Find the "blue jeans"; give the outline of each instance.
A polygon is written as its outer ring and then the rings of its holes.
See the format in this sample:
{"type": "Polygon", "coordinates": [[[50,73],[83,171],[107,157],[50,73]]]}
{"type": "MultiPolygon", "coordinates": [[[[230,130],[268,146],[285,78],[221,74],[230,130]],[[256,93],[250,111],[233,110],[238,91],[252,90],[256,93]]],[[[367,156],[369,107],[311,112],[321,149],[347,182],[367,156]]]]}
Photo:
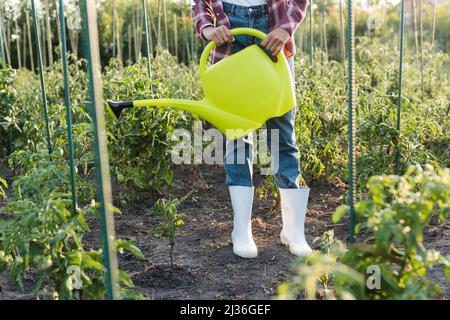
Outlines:
{"type": "MultiPolygon", "coordinates": [[[[279,153],[277,166],[279,168],[275,174],[275,180],[278,187],[284,189],[289,188],[294,189],[299,188],[298,179],[300,173],[299,169],[298,150],[296,143],[294,127],[295,119],[295,108],[280,117],[270,119],[265,123],[268,133],[267,139],[269,150],[271,145],[271,129],[278,129],[279,137],[279,153]]],[[[247,136],[238,141],[226,140],[226,150],[224,158],[224,165],[226,173],[226,183],[230,186],[252,186],[253,150],[253,144],[247,136]]],[[[245,7],[231,4],[223,2],[224,10],[229,18],[231,24],[231,28],[246,27],[254,28],[269,34],[269,20],[267,10],[267,6],[245,7]]],[[[235,41],[232,46],[232,53],[237,52],[252,44],[259,44],[260,40],[254,37],[246,35],[240,35],[235,37],[235,41]]],[[[293,58],[289,58],[288,61],[292,74],[294,74],[294,69],[293,58]]]]}

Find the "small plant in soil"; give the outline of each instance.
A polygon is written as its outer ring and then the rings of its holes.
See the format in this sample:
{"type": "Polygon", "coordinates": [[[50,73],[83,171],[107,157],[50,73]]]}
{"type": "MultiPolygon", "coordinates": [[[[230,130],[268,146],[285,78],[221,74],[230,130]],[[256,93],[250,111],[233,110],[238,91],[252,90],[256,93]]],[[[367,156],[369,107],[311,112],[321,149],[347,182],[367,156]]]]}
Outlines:
{"type": "Polygon", "coordinates": [[[152,211],[160,215],[162,220],[153,228],[152,233],[159,233],[163,237],[168,239],[170,246],[170,264],[172,271],[174,266],[174,257],[173,253],[176,242],[175,241],[175,236],[178,230],[184,225],[184,221],[187,217],[186,213],[181,213],[178,211],[181,204],[185,200],[190,196],[192,192],[187,194],[187,195],[180,199],[172,197],[168,199],[164,198],[159,199],[153,206],[152,211]]]}
{"type": "MultiPolygon", "coordinates": [[[[314,243],[318,244],[320,248],[320,252],[324,255],[328,257],[334,257],[339,256],[345,252],[346,248],[345,244],[341,241],[335,238],[334,229],[325,231],[320,237],[316,237],[313,241],[314,243]]],[[[319,297],[326,299],[332,298],[333,293],[331,279],[332,281],[332,277],[329,272],[324,272],[322,276],[318,277],[318,281],[323,289],[321,293],[320,291],[319,297]]]]}

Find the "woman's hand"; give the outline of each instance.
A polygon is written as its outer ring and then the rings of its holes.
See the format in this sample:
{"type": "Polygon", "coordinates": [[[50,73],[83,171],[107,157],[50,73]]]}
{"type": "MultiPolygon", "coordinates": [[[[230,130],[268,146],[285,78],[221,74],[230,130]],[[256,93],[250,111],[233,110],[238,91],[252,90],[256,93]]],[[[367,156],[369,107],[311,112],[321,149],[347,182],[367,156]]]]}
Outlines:
{"type": "Polygon", "coordinates": [[[277,55],[282,49],[285,43],[289,40],[290,36],[289,32],[281,28],[276,28],[268,34],[266,38],[260,44],[271,52],[273,56],[277,55]]]}
{"type": "Polygon", "coordinates": [[[221,45],[227,42],[231,43],[235,40],[230,30],[225,26],[220,26],[218,27],[207,27],[202,31],[203,35],[207,40],[214,41],[217,45],[221,45]]]}

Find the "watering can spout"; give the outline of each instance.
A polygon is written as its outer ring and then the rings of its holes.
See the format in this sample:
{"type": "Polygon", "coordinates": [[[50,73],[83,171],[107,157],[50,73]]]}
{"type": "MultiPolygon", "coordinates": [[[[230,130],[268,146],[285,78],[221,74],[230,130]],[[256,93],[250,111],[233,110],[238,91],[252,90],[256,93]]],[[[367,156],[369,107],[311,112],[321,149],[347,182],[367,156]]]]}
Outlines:
{"type": "Polygon", "coordinates": [[[134,107],[161,107],[172,108],[190,112],[190,113],[199,114],[205,107],[205,101],[203,100],[197,101],[193,100],[181,99],[154,99],[152,100],[142,100],[133,102],[134,107]]]}
{"type": "Polygon", "coordinates": [[[125,108],[129,108],[133,107],[133,102],[130,101],[118,102],[111,100],[107,100],[107,102],[109,106],[109,110],[111,114],[112,115],[116,118],[120,118],[120,116],[122,112],[125,108]]]}
{"type": "Polygon", "coordinates": [[[203,100],[199,101],[195,101],[183,99],[153,99],[149,100],[125,101],[119,102],[111,100],[107,100],[109,107],[109,111],[115,118],[119,118],[123,110],[127,108],[138,107],[165,107],[177,109],[197,114],[203,114],[202,110],[204,110],[206,106],[206,102],[203,100]]]}
{"type": "Polygon", "coordinates": [[[218,108],[213,105],[205,99],[196,101],[181,99],[154,99],[152,100],[142,100],[119,102],[108,100],[109,111],[113,117],[119,118],[122,111],[127,108],[138,107],[163,107],[172,108],[189,112],[195,114],[209,122],[225,134],[227,138],[234,140],[246,135],[260,125],[260,124],[256,122],[218,108]]]}

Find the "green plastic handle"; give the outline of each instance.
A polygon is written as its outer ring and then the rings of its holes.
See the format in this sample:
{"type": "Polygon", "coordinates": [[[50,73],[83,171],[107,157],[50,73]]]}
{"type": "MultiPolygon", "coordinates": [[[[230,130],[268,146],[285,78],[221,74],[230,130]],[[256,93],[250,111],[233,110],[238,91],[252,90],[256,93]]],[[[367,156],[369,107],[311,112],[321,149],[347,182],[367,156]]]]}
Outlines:
{"type": "MultiPolygon", "coordinates": [[[[231,33],[235,36],[240,35],[249,35],[254,36],[262,40],[264,40],[267,35],[263,32],[259,30],[251,28],[234,28],[236,29],[231,29],[231,33]]],[[[206,67],[208,60],[210,54],[212,50],[216,45],[215,41],[210,41],[206,46],[202,53],[199,66],[200,74],[202,74],[206,71],[206,67]]],[[[276,56],[280,59],[279,55],[282,53],[280,53],[276,56]]]]}

